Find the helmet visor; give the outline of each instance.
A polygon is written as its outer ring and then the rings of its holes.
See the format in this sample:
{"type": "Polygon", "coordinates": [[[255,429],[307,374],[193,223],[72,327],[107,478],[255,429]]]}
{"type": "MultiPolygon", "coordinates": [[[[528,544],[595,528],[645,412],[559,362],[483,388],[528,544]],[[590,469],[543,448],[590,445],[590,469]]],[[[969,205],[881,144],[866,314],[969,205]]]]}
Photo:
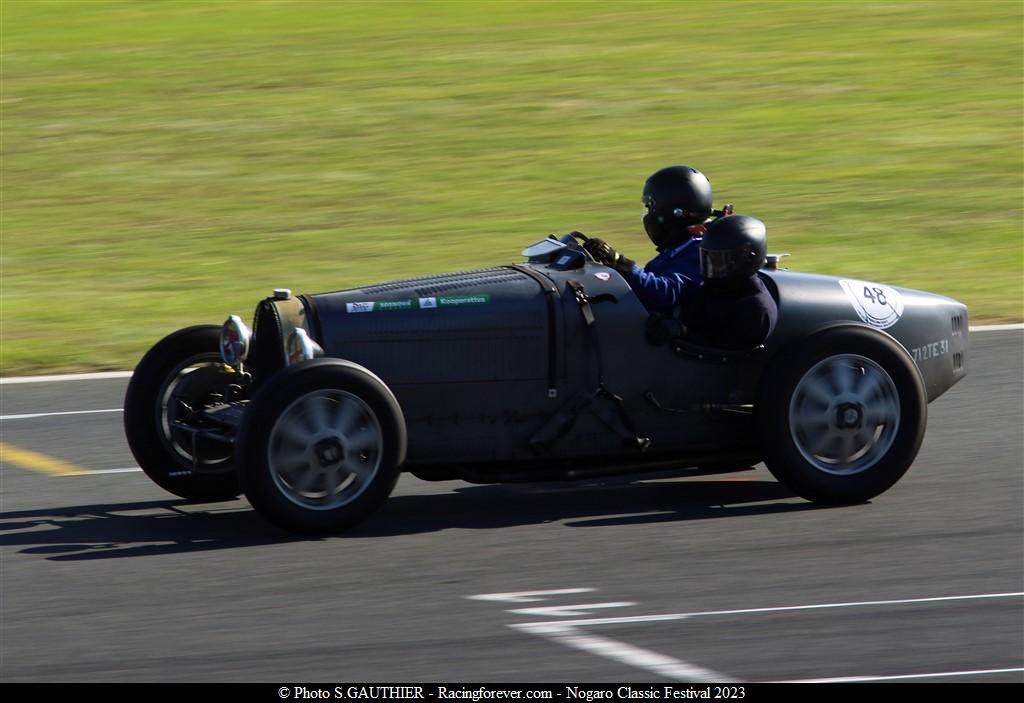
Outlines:
{"type": "Polygon", "coordinates": [[[658,215],[652,210],[648,210],[642,219],[645,230],[653,244],[658,248],[668,245],[671,239],[671,231],[664,221],[664,218],[658,215]]]}
{"type": "Polygon", "coordinates": [[[745,250],[711,250],[701,249],[700,256],[701,271],[703,278],[711,280],[720,280],[727,279],[744,270],[748,254],[745,250]]]}

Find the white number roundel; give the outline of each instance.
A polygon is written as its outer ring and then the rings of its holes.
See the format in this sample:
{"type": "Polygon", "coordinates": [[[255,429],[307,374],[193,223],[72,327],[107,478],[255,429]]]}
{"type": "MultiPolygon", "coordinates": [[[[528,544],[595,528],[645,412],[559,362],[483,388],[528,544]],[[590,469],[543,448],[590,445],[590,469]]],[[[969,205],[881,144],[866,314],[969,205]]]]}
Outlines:
{"type": "Polygon", "coordinates": [[[870,325],[882,329],[889,328],[901,319],[904,309],[904,304],[900,293],[892,287],[876,283],[847,279],[842,279],[840,284],[861,320],[870,325]]]}

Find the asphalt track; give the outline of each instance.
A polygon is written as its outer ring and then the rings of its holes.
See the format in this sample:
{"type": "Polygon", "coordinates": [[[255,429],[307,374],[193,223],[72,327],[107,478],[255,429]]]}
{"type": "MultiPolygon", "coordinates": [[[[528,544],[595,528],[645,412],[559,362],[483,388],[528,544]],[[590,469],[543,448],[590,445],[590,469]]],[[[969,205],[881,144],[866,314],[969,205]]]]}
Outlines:
{"type": "Polygon", "coordinates": [[[0,386],[4,456],[0,526],[2,601],[1,681],[264,681],[277,683],[379,681],[506,681],[607,682],[717,679],[763,681],[867,678],[894,681],[1024,681],[1024,384],[1024,333],[1018,330],[973,334],[968,378],[930,406],[929,432],[913,469],[895,488],[868,504],[830,509],[811,505],[785,491],[762,467],[721,476],[648,477],[584,483],[478,486],[457,482],[427,483],[405,476],[380,514],[342,537],[296,541],[266,524],[244,501],[193,505],[166,494],[133,468],[117,411],[20,417],[33,414],[117,409],[126,380],[105,379],[0,386]]]}

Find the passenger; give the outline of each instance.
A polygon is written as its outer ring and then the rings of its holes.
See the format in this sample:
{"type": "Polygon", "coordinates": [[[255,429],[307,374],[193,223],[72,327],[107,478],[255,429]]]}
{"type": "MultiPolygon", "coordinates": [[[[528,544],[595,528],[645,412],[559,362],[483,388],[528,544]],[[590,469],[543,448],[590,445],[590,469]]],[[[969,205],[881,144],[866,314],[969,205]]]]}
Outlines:
{"type": "Polygon", "coordinates": [[[698,345],[731,349],[749,349],[761,344],[773,330],[777,320],[777,304],[756,272],[766,263],[766,226],[759,220],[750,216],[734,215],[717,220],[709,225],[699,245],[702,284],[684,292],[674,314],[681,326],[681,337],[698,345]]]}
{"type": "Polygon", "coordinates": [[[671,166],[657,171],[647,179],[643,191],[644,215],[643,220],[644,228],[659,254],[642,268],[600,239],[592,238],[585,241],[582,246],[595,260],[619,271],[648,310],[668,315],[679,302],[683,289],[696,286],[700,283],[699,238],[704,232],[704,222],[712,215],[712,189],[709,180],[699,171],[688,166],[671,166]]]}

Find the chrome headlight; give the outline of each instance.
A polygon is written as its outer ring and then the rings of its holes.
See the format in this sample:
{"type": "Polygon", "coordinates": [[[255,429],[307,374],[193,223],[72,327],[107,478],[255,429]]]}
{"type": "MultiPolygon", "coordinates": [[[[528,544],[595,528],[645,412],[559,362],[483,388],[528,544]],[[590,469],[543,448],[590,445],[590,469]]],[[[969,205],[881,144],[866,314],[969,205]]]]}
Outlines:
{"type": "Polygon", "coordinates": [[[323,349],[314,341],[309,336],[305,329],[299,327],[289,337],[287,344],[288,363],[293,364],[303,360],[311,359],[325,355],[323,349]]]}
{"type": "Polygon", "coordinates": [[[251,331],[237,315],[231,315],[223,324],[220,336],[220,351],[223,361],[228,365],[238,369],[248,356],[252,335],[251,331]]]}

